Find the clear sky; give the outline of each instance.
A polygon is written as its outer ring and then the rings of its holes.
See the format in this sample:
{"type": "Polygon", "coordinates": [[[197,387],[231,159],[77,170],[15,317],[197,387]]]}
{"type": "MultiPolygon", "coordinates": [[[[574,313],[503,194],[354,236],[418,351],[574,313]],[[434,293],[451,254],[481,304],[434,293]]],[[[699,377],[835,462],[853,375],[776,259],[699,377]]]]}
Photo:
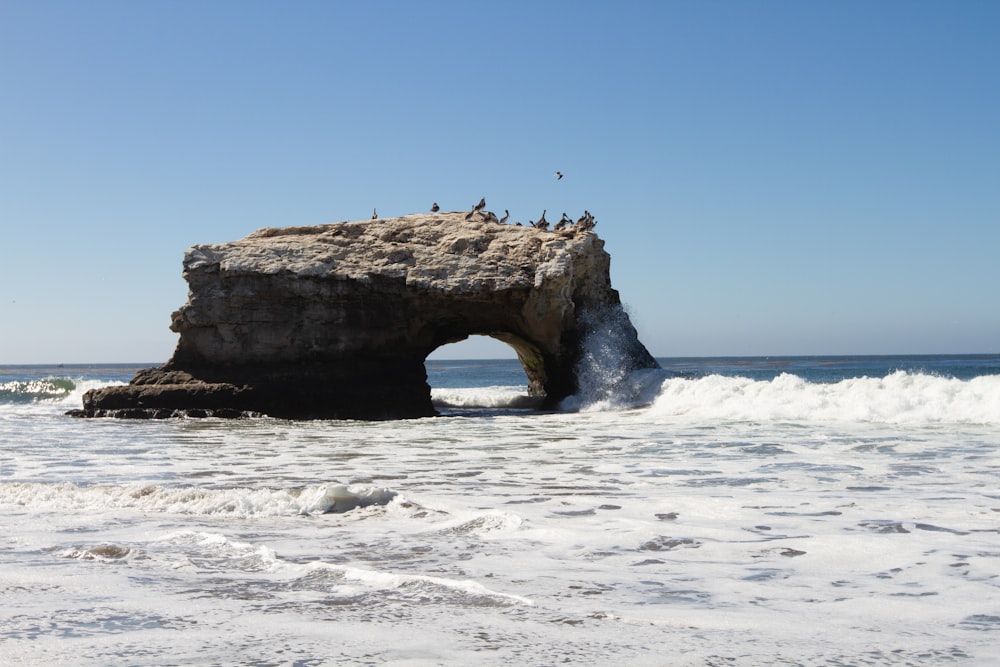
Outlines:
{"type": "MultiPolygon", "coordinates": [[[[658,356],[1000,352],[1000,2],[895,0],[822,2],[608,1],[400,2],[270,1],[0,0],[0,363],[161,362],[170,357],[178,337],[168,330],[170,314],[187,300],[180,262],[189,245],[235,240],[260,227],[313,224],[422,212],[436,200],[447,210],[465,209],[485,195],[490,209],[524,220],[593,211],[612,258],[612,279],[649,350],[658,356]]],[[[510,356],[467,344],[456,356],[510,356]]]]}

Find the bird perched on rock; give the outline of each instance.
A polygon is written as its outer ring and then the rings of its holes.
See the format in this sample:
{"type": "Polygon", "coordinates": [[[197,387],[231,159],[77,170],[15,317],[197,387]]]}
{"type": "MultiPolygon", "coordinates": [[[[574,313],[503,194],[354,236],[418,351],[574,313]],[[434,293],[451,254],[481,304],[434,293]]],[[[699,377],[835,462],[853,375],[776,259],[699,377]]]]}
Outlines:
{"type": "Polygon", "coordinates": [[[373,213],[371,219],[373,220],[378,219],[377,213],[377,209],[373,209],[373,213]]]}
{"type": "Polygon", "coordinates": [[[563,178],[563,174],[559,171],[557,171],[553,173],[556,176],[557,180],[561,180],[563,178]]]}
{"type": "Polygon", "coordinates": [[[498,219],[494,212],[490,211],[485,211],[484,213],[480,213],[485,221],[490,222],[499,223],[498,219]]]}
{"type": "Polygon", "coordinates": [[[589,231],[596,225],[596,221],[591,213],[585,210],[584,215],[577,221],[576,228],[581,231],[589,231]]]}
{"type": "Polygon", "coordinates": [[[546,210],[543,210],[543,213],[539,221],[532,223],[534,227],[538,229],[547,230],[549,224],[545,218],[546,210]]]}
{"type": "Polygon", "coordinates": [[[505,211],[504,216],[503,216],[499,219],[499,223],[504,224],[508,220],[509,216],[509,212],[506,208],[505,211]]]}
{"type": "Polygon", "coordinates": [[[554,227],[555,230],[562,230],[568,225],[572,224],[572,220],[569,218],[565,212],[563,212],[562,217],[558,223],[554,227]]]}
{"type": "Polygon", "coordinates": [[[480,211],[484,209],[486,205],[486,201],[485,198],[481,198],[481,199],[478,204],[477,204],[473,207],[473,211],[476,212],[480,211]]]}
{"type": "Polygon", "coordinates": [[[435,202],[434,202],[430,210],[432,212],[438,212],[440,209],[439,205],[435,202]]]}

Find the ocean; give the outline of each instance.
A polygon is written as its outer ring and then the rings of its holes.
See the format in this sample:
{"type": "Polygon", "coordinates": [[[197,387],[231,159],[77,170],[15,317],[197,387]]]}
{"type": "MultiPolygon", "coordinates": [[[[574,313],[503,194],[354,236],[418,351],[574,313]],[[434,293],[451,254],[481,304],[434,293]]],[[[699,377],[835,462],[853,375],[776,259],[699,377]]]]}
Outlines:
{"type": "Polygon", "coordinates": [[[1000,355],[661,359],[664,370],[621,376],[598,372],[557,412],[531,410],[517,361],[427,361],[438,417],[393,422],[182,419],[145,421],[67,418],[88,388],[129,381],[139,365],[0,366],[0,665],[52,665],[991,665],[1000,659],[1000,355]]]}

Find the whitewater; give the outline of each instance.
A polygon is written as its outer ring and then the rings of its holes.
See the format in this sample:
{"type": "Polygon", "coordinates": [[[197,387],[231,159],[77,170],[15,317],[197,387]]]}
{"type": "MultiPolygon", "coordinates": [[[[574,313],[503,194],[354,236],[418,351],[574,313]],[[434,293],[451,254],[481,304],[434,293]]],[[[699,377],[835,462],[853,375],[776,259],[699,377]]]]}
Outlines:
{"type": "Polygon", "coordinates": [[[177,419],[143,421],[67,418],[87,389],[130,379],[135,366],[0,367],[0,664],[399,665],[608,665],[990,665],[1000,653],[1000,356],[662,359],[664,370],[611,376],[598,372],[556,412],[534,411],[516,361],[427,362],[438,417],[394,422],[177,419]]]}

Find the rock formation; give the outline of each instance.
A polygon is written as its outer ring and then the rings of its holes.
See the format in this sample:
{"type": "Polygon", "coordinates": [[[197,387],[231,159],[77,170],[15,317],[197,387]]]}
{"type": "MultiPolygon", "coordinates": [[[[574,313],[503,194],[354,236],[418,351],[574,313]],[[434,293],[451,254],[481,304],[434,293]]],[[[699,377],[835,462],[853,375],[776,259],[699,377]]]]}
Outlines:
{"type": "Polygon", "coordinates": [[[464,213],[439,213],[303,227],[261,229],[236,242],[191,247],[184,256],[184,276],[190,286],[188,302],[172,316],[171,329],[181,335],[173,357],[161,367],[141,370],[129,384],[88,391],[78,416],[156,417],[264,414],[284,418],[402,418],[434,415],[423,361],[436,348],[480,333],[507,342],[516,352],[527,375],[529,392],[550,408],[578,389],[577,369],[589,331],[612,328],[618,351],[629,368],[656,368],[656,362],[640,342],[609,280],[610,257],[594,232],[569,229],[556,232],[467,218],[464,213]]]}

